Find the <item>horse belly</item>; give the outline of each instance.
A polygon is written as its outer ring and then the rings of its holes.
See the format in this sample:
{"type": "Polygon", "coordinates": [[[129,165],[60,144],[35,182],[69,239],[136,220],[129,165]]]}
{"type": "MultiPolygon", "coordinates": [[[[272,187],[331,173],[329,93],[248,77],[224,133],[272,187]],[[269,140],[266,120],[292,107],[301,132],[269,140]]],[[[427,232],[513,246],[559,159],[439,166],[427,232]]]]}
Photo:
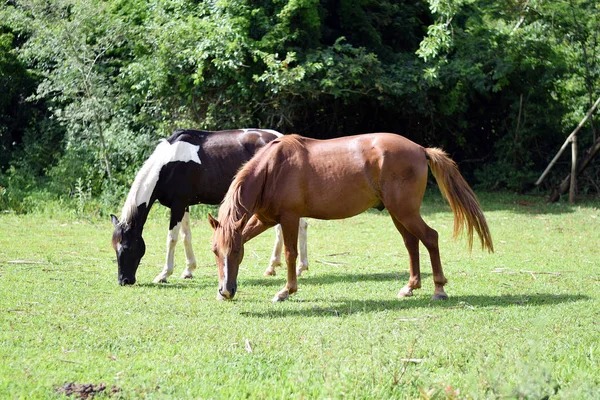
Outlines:
{"type": "Polygon", "coordinates": [[[367,179],[367,175],[362,168],[342,168],[340,169],[329,169],[325,171],[314,171],[317,173],[309,181],[306,189],[308,193],[307,200],[307,216],[319,219],[341,219],[351,217],[359,214],[370,208],[377,206],[380,200],[371,182],[367,179]]]}
{"type": "MultiPolygon", "coordinates": [[[[338,203],[330,203],[329,207],[324,204],[313,206],[308,209],[304,216],[319,219],[328,220],[349,218],[360,214],[370,208],[372,208],[379,204],[379,201],[364,202],[360,201],[351,201],[357,199],[355,198],[350,201],[346,201],[342,204],[338,203]]],[[[338,198],[335,202],[339,202],[338,198]]]]}

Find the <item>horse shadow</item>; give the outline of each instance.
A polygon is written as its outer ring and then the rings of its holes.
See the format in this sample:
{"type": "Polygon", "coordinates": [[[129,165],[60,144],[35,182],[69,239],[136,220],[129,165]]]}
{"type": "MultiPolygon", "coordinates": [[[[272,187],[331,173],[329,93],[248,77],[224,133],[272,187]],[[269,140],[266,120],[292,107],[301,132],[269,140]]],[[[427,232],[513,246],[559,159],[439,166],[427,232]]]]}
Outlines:
{"type": "Polygon", "coordinates": [[[160,290],[166,290],[179,289],[177,290],[186,289],[191,289],[195,290],[204,289],[209,286],[209,283],[198,279],[194,279],[187,282],[168,281],[168,283],[159,283],[149,282],[137,283],[133,286],[144,288],[152,288],[160,290]]]}
{"type": "MultiPolygon", "coordinates": [[[[409,280],[409,272],[391,272],[389,273],[375,273],[353,274],[324,274],[320,273],[308,276],[305,279],[302,275],[299,279],[300,286],[309,285],[329,285],[338,283],[371,282],[397,281],[403,285],[409,280]]],[[[276,277],[254,278],[248,278],[240,279],[240,284],[246,286],[281,286],[283,280],[285,280],[285,269],[282,269],[283,273],[278,273],[276,277]],[[283,278],[277,279],[278,275],[283,278]]],[[[421,273],[422,279],[427,279],[432,273],[421,273]]]]}
{"type": "MultiPolygon", "coordinates": [[[[308,306],[302,309],[291,310],[281,307],[274,308],[264,311],[251,311],[241,312],[240,315],[253,318],[265,318],[269,319],[276,318],[299,317],[341,317],[348,316],[358,313],[365,313],[387,311],[407,311],[417,309],[469,309],[473,310],[484,309],[493,309],[501,307],[533,307],[552,306],[557,304],[590,300],[588,296],[582,295],[556,295],[549,293],[535,293],[537,294],[509,295],[471,295],[453,296],[445,301],[433,301],[429,296],[419,295],[410,298],[382,300],[362,300],[342,299],[337,301],[323,300],[328,302],[328,306],[308,306]]],[[[289,302],[308,302],[304,300],[296,300],[292,298],[289,302]]]]}

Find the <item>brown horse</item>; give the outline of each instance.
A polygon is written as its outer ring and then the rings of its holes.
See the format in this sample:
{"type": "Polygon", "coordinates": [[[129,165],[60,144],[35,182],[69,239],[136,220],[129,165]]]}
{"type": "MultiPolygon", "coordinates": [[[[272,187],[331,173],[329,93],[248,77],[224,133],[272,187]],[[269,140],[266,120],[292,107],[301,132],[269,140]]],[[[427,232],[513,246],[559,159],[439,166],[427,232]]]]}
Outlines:
{"type": "Polygon", "coordinates": [[[212,247],[217,259],[219,278],[218,299],[232,299],[237,288],[237,273],[243,258],[244,243],[271,226],[280,223],[283,231],[287,268],[287,284],[272,300],[280,301],[297,291],[296,261],[299,217],[310,217],[320,219],[342,219],[356,215],[370,208],[387,209],[396,227],[402,236],[410,257],[410,277],[407,285],[400,290],[398,297],[412,296],[413,290],[421,287],[418,241],[423,243],[429,252],[435,286],[433,299],[447,299],[444,287],[447,281],[442,270],[438,246],[438,233],[427,225],[420,216],[420,208],[426,187],[429,165],[442,193],[449,203],[454,215],[454,237],[467,227],[469,248],[472,248],[474,229],[479,236],[483,248],[493,251],[492,239],[483,213],[475,195],[459,172],[455,163],[442,150],[435,148],[424,148],[399,135],[387,133],[375,133],[328,140],[318,140],[292,135],[279,138],[268,144],[237,173],[219,210],[218,221],[209,214],[209,221],[213,229],[212,247]]]}

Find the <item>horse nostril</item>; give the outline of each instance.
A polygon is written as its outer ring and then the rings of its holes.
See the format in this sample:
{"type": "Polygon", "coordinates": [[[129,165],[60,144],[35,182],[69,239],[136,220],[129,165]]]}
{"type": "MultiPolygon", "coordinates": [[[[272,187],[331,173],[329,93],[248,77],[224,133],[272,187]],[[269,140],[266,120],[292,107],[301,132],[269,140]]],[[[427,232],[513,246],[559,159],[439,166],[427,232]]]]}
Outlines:
{"type": "Polygon", "coordinates": [[[127,285],[133,285],[135,283],[135,279],[123,278],[120,282],[121,287],[122,286],[127,285]]]}
{"type": "Polygon", "coordinates": [[[223,298],[226,299],[230,299],[233,297],[233,293],[232,292],[228,290],[224,290],[221,288],[219,288],[218,291],[219,295],[223,298]]]}

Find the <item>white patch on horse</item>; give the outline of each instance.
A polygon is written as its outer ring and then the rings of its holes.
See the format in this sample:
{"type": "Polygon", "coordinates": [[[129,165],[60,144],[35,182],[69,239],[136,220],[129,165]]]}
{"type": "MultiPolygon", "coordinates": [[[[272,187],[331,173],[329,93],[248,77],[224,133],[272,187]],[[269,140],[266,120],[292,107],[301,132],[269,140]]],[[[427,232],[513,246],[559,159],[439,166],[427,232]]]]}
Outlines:
{"type": "Polygon", "coordinates": [[[225,287],[225,289],[228,282],[228,260],[227,256],[224,257],[223,276],[223,282],[225,287]]]}
{"type": "Polygon", "coordinates": [[[148,205],[151,196],[158,180],[160,172],[163,166],[171,162],[187,162],[191,161],[201,165],[198,153],[200,146],[181,141],[172,144],[165,140],[162,140],[153,153],[144,164],[136,176],[123,207],[120,220],[122,225],[127,226],[132,220],[136,213],[139,206],[145,203],[148,205]]]}
{"type": "Polygon", "coordinates": [[[166,243],[167,245],[167,253],[165,267],[158,276],[156,276],[153,282],[156,283],[166,282],[168,277],[172,275],[174,268],[174,262],[175,248],[177,243],[180,230],[182,224],[180,221],[173,229],[169,230],[166,243]]]}

